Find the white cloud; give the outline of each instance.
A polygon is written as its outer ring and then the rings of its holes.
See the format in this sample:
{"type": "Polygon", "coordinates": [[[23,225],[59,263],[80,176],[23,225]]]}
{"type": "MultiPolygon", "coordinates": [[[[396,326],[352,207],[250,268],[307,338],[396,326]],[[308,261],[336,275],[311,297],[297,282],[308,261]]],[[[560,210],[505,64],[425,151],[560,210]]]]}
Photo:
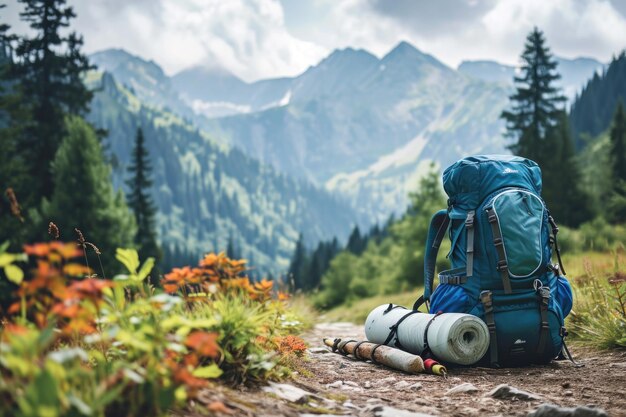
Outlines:
{"type": "MultiPolygon", "coordinates": [[[[86,51],[91,52],[112,47],[120,47],[158,63],[170,74],[194,65],[216,65],[221,66],[248,80],[260,78],[299,74],[325,56],[330,50],[313,42],[301,40],[290,34],[285,26],[283,10],[278,0],[137,0],[133,1],[113,0],[69,0],[79,16],[73,25],[76,30],[84,34],[86,51]]],[[[16,27],[23,30],[23,25],[14,21],[16,27]]]]}
{"type": "Polygon", "coordinates": [[[144,55],[153,58],[162,65],[171,73],[193,65],[213,65],[222,66],[247,80],[282,75],[295,75],[305,70],[308,65],[319,60],[327,53],[326,49],[311,42],[303,41],[294,37],[286,30],[282,9],[277,0],[161,0],[159,17],[146,22],[136,12],[130,15],[134,20],[130,26],[132,33],[129,35],[140,39],[144,55]]]}
{"type": "MultiPolygon", "coordinates": [[[[85,36],[86,51],[91,52],[111,47],[120,47],[145,58],[156,60],[169,74],[194,65],[220,65],[247,80],[297,74],[316,63],[333,49],[348,46],[364,48],[380,56],[402,40],[406,40],[454,67],[463,59],[492,59],[512,64],[517,62],[526,35],[535,25],[543,30],[554,53],[564,57],[591,56],[606,62],[615,53],[626,47],[626,17],[615,8],[621,4],[604,0],[439,0],[435,2],[408,0],[311,0],[305,3],[298,0],[70,0],[79,16],[73,27],[85,36]]],[[[9,11],[15,14],[18,7],[15,0],[9,0],[9,11]]]]}
{"type": "MultiPolygon", "coordinates": [[[[626,18],[607,0],[502,0],[498,1],[444,0],[435,3],[404,0],[389,2],[378,0],[338,0],[330,13],[330,26],[338,29],[331,34],[342,43],[364,47],[380,54],[387,50],[400,40],[405,39],[454,67],[464,59],[492,59],[511,64],[517,63],[526,36],[535,25],[544,30],[549,45],[556,54],[566,57],[591,56],[606,62],[615,53],[626,47],[626,18]]],[[[330,36],[322,36],[329,28],[320,27],[312,36],[328,46],[333,42],[330,36]]],[[[320,5],[329,0],[318,0],[320,5]]]]}
{"type": "Polygon", "coordinates": [[[554,0],[549,2],[538,0],[511,0],[498,4],[483,17],[482,22],[487,39],[495,39],[497,42],[488,42],[494,46],[493,52],[511,62],[509,47],[517,44],[516,55],[521,51],[524,37],[535,25],[543,30],[552,51],[561,56],[571,57],[582,56],[592,56],[608,62],[611,55],[626,47],[626,19],[607,1],[554,0]]]}

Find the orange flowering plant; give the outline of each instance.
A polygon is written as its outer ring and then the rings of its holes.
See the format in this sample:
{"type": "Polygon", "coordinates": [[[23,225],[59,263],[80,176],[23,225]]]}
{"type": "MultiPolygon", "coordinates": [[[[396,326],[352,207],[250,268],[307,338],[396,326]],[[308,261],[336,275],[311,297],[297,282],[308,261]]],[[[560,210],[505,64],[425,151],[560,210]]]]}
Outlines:
{"type": "MultiPolygon", "coordinates": [[[[189,300],[196,300],[209,297],[218,292],[230,291],[247,295],[250,299],[262,302],[270,300],[273,294],[273,282],[264,278],[258,282],[252,282],[246,275],[246,260],[231,260],[222,252],[218,254],[210,253],[200,260],[197,267],[189,267],[175,268],[162,279],[162,286],[166,292],[172,294],[177,293],[189,300]]],[[[281,300],[285,300],[289,297],[285,293],[277,292],[276,297],[281,300]]]]}
{"type": "MultiPolygon", "coordinates": [[[[176,268],[162,278],[163,290],[151,286],[146,280],[155,263],[152,257],[141,263],[134,249],[118,249],[116,257],[128,272],[111,280],[98,278],[90,268],[81,263],[82,252],[79,245],[55,241],[24,246],[24,254],[6,254],[6,247],[0,246],[0,279],[6,278],[15,285],[14,297],[7,310],[0,315],[0,415],[35,415],[40,412],[60,416],[84,414],[97,415],[163,415],[174,405],[184,405],[186,400],[211,387],[215,378],[235,382],[276,378],[290,374],[281,358],[292,354],[301,355],[306,348],[302,340],[291,334],[301,329],[301,321],[289,308],[286,294],[275,291],[273,281],[264,279],[254,283],[246,274],[246,261],[228,259],[223,253],[206,255],[196,267],[176,268]]],[[[206,405],[218,409],[220,403],[206,405]]]]}

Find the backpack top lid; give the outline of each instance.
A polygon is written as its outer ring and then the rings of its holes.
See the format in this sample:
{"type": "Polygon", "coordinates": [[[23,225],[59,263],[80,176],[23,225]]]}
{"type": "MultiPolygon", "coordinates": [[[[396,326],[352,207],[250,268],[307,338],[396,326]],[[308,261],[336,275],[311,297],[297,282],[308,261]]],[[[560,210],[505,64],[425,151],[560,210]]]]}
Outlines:
{"type": "Polygon", "coordinates": [[[463,158],[446,169],[443,174],[443,183],[445,191],[449,197],[450,218],[465,218],[467,211],[475,210],[487,196],[500,189],[507,187],[518,187],[530,190],[540,195],[542,186],[541,171],[538,165],[534,161],[521,157],[509,155],[479,155],[463,158]]]}

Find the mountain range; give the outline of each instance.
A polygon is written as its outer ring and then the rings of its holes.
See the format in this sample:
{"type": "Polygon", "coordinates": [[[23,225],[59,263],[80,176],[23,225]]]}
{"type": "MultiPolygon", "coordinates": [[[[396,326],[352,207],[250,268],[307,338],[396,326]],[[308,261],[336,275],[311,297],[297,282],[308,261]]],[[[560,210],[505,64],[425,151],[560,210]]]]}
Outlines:
{"type": "MultiPolygon", "coordinates": [[[[349,48],[337,50],[297,77],[270,79],[247,83],[219,66],[190,68],[170,77],[156,64],[118,49],[102,51],[91,56],[92,62],[111,75],[119,89],[127,96],[126,111],[138,106],[149,120],[174,119],[196,139],[178,138],[173,148],[154,150],[158,158],[179,160],[176,170],[186,173],[187,181],[206,182],[205,177],[219,175],[215,167],[202,161],[231,152],[254,166],[253,172],[273,183],[281,178],[296,187],[311,187],[308,196],[294,192],[302,210],[327,222],[323,230],[295,217],[277,241],[291,242],[282,244],[280,263],[284,265],[287,249],[301,230],[310,240],[334,233],[342,237],[354,223],[366,224],[386,219],[390,214],[404,212],[408,201],[407,194],[415,188],[418,179],[433,163],[439,170],[467,154],[507,152],[499,116],[513,90],[512,79],[515,68],[490,61],[465,61],[455,70],[406,42],[402,42],[381,58],[364,50],[349,48]],[[198,161],[201,168],[192,175],[188,172],[198,161]],[[334,202],[328,207],[317,198],[334,202]]],[[[584,82],[604,67],[601,63],[588,59],[559,59],[564,90],[571,93],[579,90],[584,82]]],[[[180,201],[176,213],[179,226],[192,222],[186,204],[180,201]]],[[[130,129],[124,131],[125,148],[112,146],[116,154],[127,155],[130,129]]],[[[267,206],[255,222],[260,225],[273,215],[267,206]]],[[[194,199],[208,198],[201,186],[195,185],[194,199]]],[[[237,231],[235,226],[218,231],[221,239],[237,231]]],[[[287,197],[275,195],[275,204],[289,206],[287,197]]],[[[269,260],[268,251],[257,251],[257,256],[269,260]]],[[[249,205],[259,195],[252,193],[247,201],[249,205]]],[[[237,170],[233,168],[231,174],[238,182],[237,170]]],[[[115,130],[115,121],[109,120],[110,129],[115,130]]],[[[174,241],[183,242],[182,232],[174,241]]],[[[170,224],[162,221],[163,232],[170,224]]],[[[94,118],[102,110],[93,110],[94,118]]],[[[181,185],[169,184],[172,190],[181,185]]],[[[238,198],[236,191],[229,198],[238,198]]]]}
{"type": "MultiPolygon", "coordinates": [[[[432,160],[440,168],[469,153],[505,153],[507,142],[502,139],[500,113],[508,103],[515,68],[493,62],[463,62],[456,71],[406,42],[402,42],[380,59],[366,51],[349,48],[335,52],[297,77],[265,80],[248,84],[229,74],[228,89],[212,88],[226,78],[224,70],[191,68],[173,76],[174,85],[197,112],[212,119],[205,128],[216,136],[291,175],[301,177],[348,197],[364,215],[380,220],[392,213],[402,212],[407,204],[407,196],[432,160]],[[222,113],[218,116],[215,112],[219,108],[222,113]]],[[[557,58],[563,77],[561,82],[565,92],[573,96],[588,78],[603,67],[599,62],[584,58],[572,60],[557,58]]]]}
{"type": "Polygon", "coordinates": [[[311,183],[290,177],[249,157],[238,149],[225,147],[173,112],[145,104],[129,87],[120,83],[108,71],[89,74],[87,82],[96,91],[88,118],[95,127],[106,129],[105,147],[113,162],[113,181],[116,188],[124,188],[131,153],[137,128],[142,128],[153,169],[153,195],[157,208],[157,231],[167,258],[172,262],[182,258],[197,261],[204,252],[225,250],[230,239],[239,255],[245,257],[263,273],[283,273],[287,268],[291,253],[300,233],[304,233],[307,242],[311,245],[322,239],[345,238],[355,223],[367,221],[357,215],[350,205],[311,183]]]}

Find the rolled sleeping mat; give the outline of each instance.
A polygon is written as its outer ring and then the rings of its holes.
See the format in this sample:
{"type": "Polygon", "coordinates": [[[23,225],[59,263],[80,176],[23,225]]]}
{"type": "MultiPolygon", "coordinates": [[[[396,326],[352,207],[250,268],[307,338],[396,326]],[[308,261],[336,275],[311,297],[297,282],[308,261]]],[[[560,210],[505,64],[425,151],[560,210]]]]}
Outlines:
{"type": "Polygon", "coordinates": [[[415,354],[421,354],[425,348],[425,332],[428,327],[427,339],[429,348],[435,358],[444,362],[463,365],[470,365],[479,361],[488,350],[490,339],[487,326],[481,319],[473,315],[458,313],[445,313],[437,315],[424,313],[411,314],[399,321],[412,310],[399,306],[387,304],[378,307],[368,314],[365,324],[366,339],[375,343],[384,344],[388,338],[393,327],[400,321],[394,336],[385,344],[398,347],[398,340],[402,349],[415,354]]]}

